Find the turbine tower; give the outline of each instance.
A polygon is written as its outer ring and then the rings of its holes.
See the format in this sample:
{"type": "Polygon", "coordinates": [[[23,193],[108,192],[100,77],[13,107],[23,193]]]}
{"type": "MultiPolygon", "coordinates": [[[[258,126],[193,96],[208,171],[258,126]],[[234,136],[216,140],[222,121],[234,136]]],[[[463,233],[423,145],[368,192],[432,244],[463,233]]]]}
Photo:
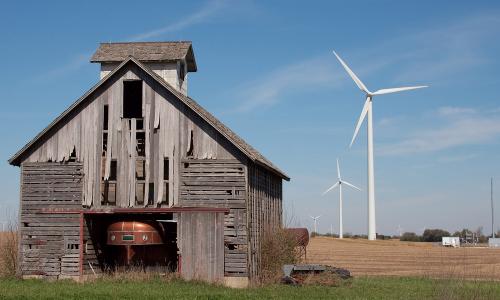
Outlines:
{"type": "Polygon", "coordinates": [[[351,147],[366,116],[367,116],[367,145],[368,181],[368,240],[376,240],[375,202],[375,190],[374,167],[373,133],[372,101],[374,96],[422,88],[428,87],[426,86],[421,86],[405,87],[382,89],[373,92],[369,91],[363,83],[338,55],[335,51],[332,51],[347,72],[361,91],[365,92],[366,99],[360,116],[356,126],[354,134],[349,147],[351,147]]]}
{"type": "Polygon", "coordinates": [[[339,238],[342,239],[343,237],[343,214],[342,210],[343,208],[342,189],[342,185],[344,184],[351,187],[361,191],[361,189],[348,182],[344,180],[342,180],[340,170],[339,164],[339,160],[337,158],[337,182],[325,191],[322,195],[324,195],[337,187],[339,187],[339,238]]]}
{"type": "Polygon", "coordinates": [[[310,216],[314,221],[314,231],[317,235],[318,232],[317,231],[317,223],[318,219],[322,216],[320,215],[315,217],[311,216],[310,216]]]}

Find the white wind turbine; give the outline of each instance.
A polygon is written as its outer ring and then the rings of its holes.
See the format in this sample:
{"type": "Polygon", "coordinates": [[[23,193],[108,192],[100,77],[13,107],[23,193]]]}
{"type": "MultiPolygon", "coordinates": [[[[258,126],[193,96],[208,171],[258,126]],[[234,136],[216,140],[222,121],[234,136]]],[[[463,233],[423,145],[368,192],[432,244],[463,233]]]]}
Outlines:
{"type": "Polygon", "coordinates": [[[320,215],[315,217],[311,216],[310,216],[314,221],[314,231],[317,235],[318,232],[317,231],[317,223],[318,219],[322,216],[320,215]]]}
{"type": "Polygon", "coordinates": [[[361,189],[346,181],[341,178],[339,163],[338,158],[337,161],[337,175],[338,175],[336,183],[325,191],[322,195],[324,195],[338,186],[339,188],[339,238],[342,239],[343,237],[343,215],[342,210],[343,206],[342,191],[342,185],[344,184],[351,187],[361,191],[361,189]]]}
{"type": "Polygon", "coordinates": [[[403,232],[403,228],[399,225],[398,226],[398,231],[399,237],[401,237],[403,232]]]}
{"type": "Polygon", "coordinates": [[[368,173],[368,240],[375,240],[376,238],[375,205],[375,191],[374,168],[373,134],[372,105],[372,100],[374,96],[422,88],[428,87],[426,86],[421,86],[405,87],[382,89],[373,92],[369,91],[365,85],[361,81],[354,73],[337,54],[334,50],[334,54],[361,91],[365,92],[366,99],[360,116],[356,126],[354,134],[349,147],[351,147],[356,137],[362,123],[368,114],[367,127],[367,137],[368,173]]]}

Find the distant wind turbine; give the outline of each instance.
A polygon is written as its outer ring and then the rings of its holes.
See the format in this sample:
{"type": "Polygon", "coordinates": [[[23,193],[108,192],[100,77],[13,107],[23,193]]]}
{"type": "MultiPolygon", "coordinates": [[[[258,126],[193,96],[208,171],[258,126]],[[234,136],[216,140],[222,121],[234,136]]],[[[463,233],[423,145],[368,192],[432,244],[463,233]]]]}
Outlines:
{"type": "Polygon", "coordinates": [[[344,184],[351,187],[361,191],[361,189],[348,182],[344,180],[342,180],[340,170],[339,161],[337,158],[337,182],[332,186],[325,191],[322,195],[324,195],[338,186],[339,188],[339,238],[342,239],[343,237],[343,214],[342,210],[343,208],[342,189],[342,185],[344,184]]]}
{"type": "Polygon", "coordinates": [[[402,235],[403,228],[399,225],[398,224],[398,229],[399,237],[403,236],[402,235]]]}
{"type": "Polygon", "coordinates": [[[376,240],[375,202],[375,191],[374,168],[373,132],[372,107],[372,100],[374,96],[416,89],[424,88],[428,86],[421,86],[405,87],[382,89],[373,92],[369,91],[363,83],[347,65],[339,56],[334,50],[334,54],[361,91],[365,92],[366,99],[360,116],[356,126],[354,134],[349,147],[351,147],[357,135],[361,125],[367,115],[368,115],[367,126],[367,135],[368,175],[368,240],[376,240]]]}
{"type": "Polygon", "coordinates": [[[310,216],[314,221],[314,231],[317,235],[318,232],[317,231],[317,223],[318,219],[322,216],[320,215],[315,217],[311,216],[310,216]]]}

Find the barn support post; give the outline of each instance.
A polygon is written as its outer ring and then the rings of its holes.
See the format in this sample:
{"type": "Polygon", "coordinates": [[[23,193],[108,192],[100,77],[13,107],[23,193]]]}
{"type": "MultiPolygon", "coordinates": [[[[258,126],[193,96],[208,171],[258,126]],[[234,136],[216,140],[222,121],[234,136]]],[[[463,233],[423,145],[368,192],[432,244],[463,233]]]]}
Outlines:
{"type": "Polygon", "coordinates": [[[84,234],[84,214],[82,210],[80,213],[79,211],[79,274],[80,280],[83,279],[83,255],[84,243],[83,238],[84,234]]]}

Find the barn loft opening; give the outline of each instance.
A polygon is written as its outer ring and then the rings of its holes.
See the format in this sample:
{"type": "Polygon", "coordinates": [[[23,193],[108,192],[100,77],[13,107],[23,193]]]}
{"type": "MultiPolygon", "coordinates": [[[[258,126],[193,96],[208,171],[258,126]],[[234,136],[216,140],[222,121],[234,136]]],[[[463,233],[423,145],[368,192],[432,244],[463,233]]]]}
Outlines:
{"type": "Polygon", "coordinates": [[[138,80],[133,80],[129,81],[123,81],[123,118],[142,118],[142,100],[143,102],[142,95],[142,81],[138,80]]]}

